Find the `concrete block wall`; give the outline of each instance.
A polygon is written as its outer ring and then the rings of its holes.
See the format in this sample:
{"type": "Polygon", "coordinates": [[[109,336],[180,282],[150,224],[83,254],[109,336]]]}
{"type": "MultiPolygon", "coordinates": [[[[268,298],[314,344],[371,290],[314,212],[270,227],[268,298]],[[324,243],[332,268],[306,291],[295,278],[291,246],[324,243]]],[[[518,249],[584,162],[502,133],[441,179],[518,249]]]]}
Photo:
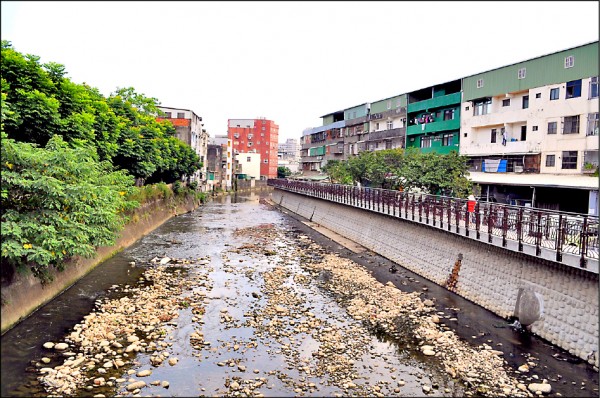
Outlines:
{"type": "Polygon", "coordinates": [[[463,257],[458,281],[455,292],[504,318],[514,317],[519,289],[529,289],[542,299],[543,309],[540,319],[531,325],[532,332],[598,367],[598,275],[593,273],[493,246],[413,222],[276,189],[272,192],[273,201],[285,208],[354,241],[420,275],[440,285],[445,283],[460,253],[463,257]]]}

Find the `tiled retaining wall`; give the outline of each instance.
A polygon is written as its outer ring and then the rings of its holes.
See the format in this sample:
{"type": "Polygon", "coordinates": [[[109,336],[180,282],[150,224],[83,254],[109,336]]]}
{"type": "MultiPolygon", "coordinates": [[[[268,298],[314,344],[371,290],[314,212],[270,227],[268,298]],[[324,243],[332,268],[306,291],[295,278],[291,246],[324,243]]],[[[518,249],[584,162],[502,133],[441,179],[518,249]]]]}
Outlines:
{"type": "Polygon", "coordinates": [[[414,272],[440,285],[446,282],[458,257],[462,254],[460,273],[454,291],[461,296],[505,318],[514,316],[520,288],[534,292],[543,304],[542,317],[531,325],[532,332],[598,367],[598,340],[599,336],[598,305],[598,274],[510,251],[416,223],[281,190],[275,189],[271,196],[274,202],[287,209],[356,242],[414,272]],[[595,354],[588,358],[591,351],[595,354]]]}

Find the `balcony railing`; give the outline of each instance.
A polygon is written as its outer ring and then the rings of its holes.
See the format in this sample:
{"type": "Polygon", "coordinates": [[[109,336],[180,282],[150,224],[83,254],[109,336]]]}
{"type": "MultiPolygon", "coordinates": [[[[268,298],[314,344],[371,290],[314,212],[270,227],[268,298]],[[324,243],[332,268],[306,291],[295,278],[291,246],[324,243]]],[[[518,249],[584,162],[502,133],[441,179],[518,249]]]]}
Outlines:
{"type": "Polygon", "coordinates": [[[591,258],[595,265],[590,271],[598,273],[599,244],[598,239],[598,217],[594,216],[486,202],[477,202],[470,212],[465,199],[403,192],[383,189],[280,179],[270,179],[267,184],[278,189],[334,202],[424,224],[477,240],[557,262],[564,262],[563,255],[573,256],[578,267],[586,269],[591,258]]]}
{"type": "Polygon", "coordinates": [[[370,132],[368,136],[367,141],[375,141],[387,138],[404,138],[406,130],[403,126],[402,128],[397,128],[386,130],[378,131],[374,131],[370,132]]]}

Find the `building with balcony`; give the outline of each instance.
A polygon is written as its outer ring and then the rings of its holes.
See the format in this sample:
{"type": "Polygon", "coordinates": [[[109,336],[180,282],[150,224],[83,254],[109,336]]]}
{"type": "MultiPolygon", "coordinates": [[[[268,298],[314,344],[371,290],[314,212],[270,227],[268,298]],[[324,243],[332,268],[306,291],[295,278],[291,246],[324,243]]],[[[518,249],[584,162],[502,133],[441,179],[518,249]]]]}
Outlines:
{"type": "Polygon", "coordinates": [[[221,189],[227,191],[231,190],[232,186],[233,168],[232,166],[233,162],[231,141],[226,136],[220,135],[222,136],[216,136],[210,140],[207,153],[207,184],[209,190],[216,189],[221,189]]]}
{"type": "Polygon", "coordinates": [[[345,127],[343,132],[344,142],[344,151],[345,159],[353,155],[357,155],[363,151],[368,150],[367,138],[369,134],[370,103],[363,103],[363,104],[349,108],[344,110],[344,121],[345,127]]]}
{"type": "Polygon", "coordinates": [[[482,195],[500,202],[583,213],[598,214],[598,179],[587,175],[598,168],[598,41],[463,78],[463,96],[461,106],[461,135],[460,154],[468,156],[472,180],[482,186],[482,195]]]}
{"type": "Polygon", "coordinates": [[[157,108],[164,113],[156,118],[160,120],[166,119],[170,120],[175,128],[177,138],[191,147],[195,151],[203,165],[202,168],[197,170],[193,175],[187,177],[192,181],[198,181],[199,189],[203,191],[207,190],[207,168],[206,164],[207,150],[209,136],[202,122],[202,118],[190,110],[186,109],[161,106],[157,108]]]}
{"type": "Polygon", "coordinates": [[[332,113],[321,116],[323,122],[322,126],[304,129],[300,142],[300,169],[304,175],[319,174],[323,166],[330,160],[345,160],[344,141],[345,124],[344,115],[344,111],[337,111],[332,113]]]}
{"type": "Polygon", "coordinates": [[[406,131],[406,148],[418,148],[425,153],[433,152],[441,154],[447,154],[451,151],[459,152],[460,136],[460,127],[461,83],[460,79],[449,82],[424,88],[407,94],[407,115],[408,125],[406,131]]]}
{"type": "Polygon", "coordinates": [[[366,149],[370,151],[399,148],[406,148],[406,143],[407,99],[405,94],[400,95],[380,100],[372,103],[369,116],[369,133],[366,139],[366,149]]]}
{"type": "Polygon", "coordinates": [[[256,153],[260,154],[260,179],[277,178],[278,150],[278,138],[279,126],[273,121],[261,117],[256,119],[228,119],[228,137],[232,142],[233,154],[256,153]]]}

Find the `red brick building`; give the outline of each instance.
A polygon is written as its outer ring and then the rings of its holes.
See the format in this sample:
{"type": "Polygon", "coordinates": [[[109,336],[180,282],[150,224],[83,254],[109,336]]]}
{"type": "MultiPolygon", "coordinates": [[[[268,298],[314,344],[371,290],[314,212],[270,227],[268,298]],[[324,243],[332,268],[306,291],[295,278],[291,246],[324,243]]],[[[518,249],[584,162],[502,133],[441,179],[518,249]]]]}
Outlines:
{"type": "Polygon", "coordinates": [[[278,152],[278,136],[279,126],[274,122],[261,117],[256,119],[228,119],[228,137],[232,142],[232,146],[233,154],[246,153],[259,153],[261,158],[260,175],[260,179],[277,178],[278,152]]]}

